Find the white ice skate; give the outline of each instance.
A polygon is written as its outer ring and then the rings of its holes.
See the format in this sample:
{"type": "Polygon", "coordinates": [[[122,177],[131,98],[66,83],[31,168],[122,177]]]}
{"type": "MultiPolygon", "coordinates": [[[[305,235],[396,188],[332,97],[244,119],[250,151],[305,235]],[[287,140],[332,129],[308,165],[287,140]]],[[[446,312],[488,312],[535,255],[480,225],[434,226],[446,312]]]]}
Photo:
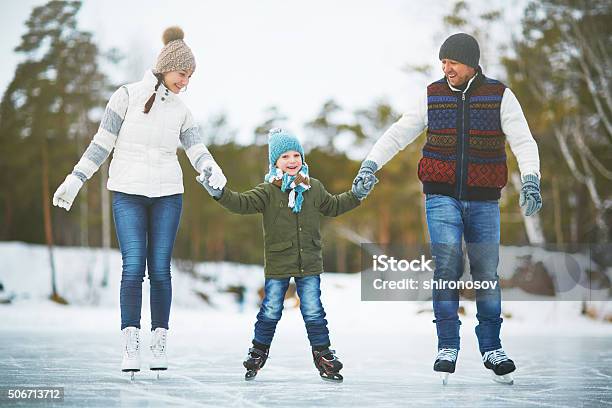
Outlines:
{"type": "Polygon", "coordinates": [[[157,328],[152,334],[151,346],[150,347],[152,354],[152,359],[150,365],[150,370],[157,371],[157,377],[159,380],[159,371],[167,370],[168,366],[166,350],[167,332],[166,328],[157,328]]]}
{"type": "Polygon", "coordinates": [[[140,371],[140,348],[139,329],[135,327],[125,327],[122,331],[124,347],[123,354],[123,358],[121,366],[122,371],[131,373],[131,380],[134,380],[134,373],[140,371]]]}

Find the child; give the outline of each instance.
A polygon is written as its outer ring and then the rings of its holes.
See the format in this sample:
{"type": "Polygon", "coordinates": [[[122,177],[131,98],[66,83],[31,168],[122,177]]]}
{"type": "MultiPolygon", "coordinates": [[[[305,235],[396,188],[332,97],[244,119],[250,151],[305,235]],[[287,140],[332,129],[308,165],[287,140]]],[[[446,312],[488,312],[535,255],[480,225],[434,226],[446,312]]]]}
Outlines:
{"type": "Polygon", "coordinates": [[[181,170],[176,153],[178,142],[182,144],[194,168],[201,173],[211,174],[211,185],[218,188],[225,184],[225,177],[204,144],[189,110],[178,97],[178,93],[185,89],[195,68],[195,59],[190,49],[183,40],[185,33],[178,27],[169,27],[163,34],[164,46],[159,55],[154,69],[146,71],[141,81],[123,86],[114,93],[109,101],[98,131],[80,160],[54,194],[53,204],[68,210],[84,182],[90,179],[114,149],[107,186],[113,193],[113,215],[123,262],[120,296],[123,349],[122,372],[140,372],[140,324],[143,280],[146,264],[150,281],[151,326],[151,370],[167,370],[166,343],[172,291],[171,286],[170,261],[181,214],[183,186],[181,170]]]}
{"type": "Polygon", "coordinates": [[[284,298],[290,279],[294,278],[300,300],[300,307],[311,346],[314,363],[323,379],[341,382],[343,378],[339,373],[343,366],[331,348],[325,312],[320,297],[320,275],[323,271],[320,226],[321,215],[337,216],[359,206],[360,200],[350,191],[335,196],[327,192],[320,181],[309,177],[308,167],[304,161],[304,150],[295,136],[281,129],[272,129],[269,134],[269,173],[264,176],[265,182],[244,193],[233,192],[227,188],[215,189],[210,186],[207,171],[197,178],[212,196],[222,205],[234,213],[243,214],[262,213],[265,246],[265,295],[258,314],[252,346],[243,364],[247,371],[244,379],[251,380],[266,363],[276,326],[281,317],[284,298]]]}

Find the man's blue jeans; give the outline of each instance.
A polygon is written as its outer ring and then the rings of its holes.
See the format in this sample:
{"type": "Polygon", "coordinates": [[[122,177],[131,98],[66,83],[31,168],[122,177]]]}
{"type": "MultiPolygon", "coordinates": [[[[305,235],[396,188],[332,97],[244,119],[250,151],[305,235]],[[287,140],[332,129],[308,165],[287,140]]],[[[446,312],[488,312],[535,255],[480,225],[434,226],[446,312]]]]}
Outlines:
{"type": "Polygon", "coordinates": [[[151,330],[161,327],[168,329],[168,325],[172,294],[170,267],[171,256],[180,220],[182,208],[182,194],[152,198],[118,192],[113,193],[113,213],[117,237],[122,255],[123,265],[120,292],[121,320],[121,329],[132,326],[140,328],[142,297],[142,285],[145,273],[145,267],[147,267],[150,285],[151,330]]]}
{"type": "MultiPolygon", "coordinates": [[[[491,351],[501,347],[500,337],[501,319],[501,294],[497,269],[499,260],[500,220],[499,204],[497,200],[485,201],[462,201],[445,195],[427,194],[426,199],[426,209],[427,221],[431,242],[432,254],[435,260],[434,281],[459,281],[463,273],[463,260],[462,237],[465,239],[471,273],[473,281],[496,283],[495,289],[484,289],[476,290],[477,319],[479,323],[475,329],[481,352],[491,351]]],[[[461,323],[458,316],[459,294],[457,289],[433,289],[433,305],[438,338],[438,348],[460,348],[459,328],[461,323]]]]}
{"type": "MultiPolygon", "coordinates": [[[[300,302],[300,309],[304,320],[309,341],[312,347],[328,347],[330,343],[325,311],[320,299],[321,294],[320,287],[320,275],[294,278],[300,302]]],[[[267,346],[271,345],[277,324],[281,318],[285,295],[291,278],[281,279],[274,279],[266,278],[265,283],[265,295],[258,314],[255,326],[254,342],[267,346]]]]}

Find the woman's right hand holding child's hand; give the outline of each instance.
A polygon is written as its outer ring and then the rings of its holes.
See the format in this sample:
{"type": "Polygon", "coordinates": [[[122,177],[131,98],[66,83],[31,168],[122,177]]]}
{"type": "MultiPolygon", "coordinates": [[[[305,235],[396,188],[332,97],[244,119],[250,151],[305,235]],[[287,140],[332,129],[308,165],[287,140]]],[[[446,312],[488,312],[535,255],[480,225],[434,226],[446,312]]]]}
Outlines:
{"type": "Polygon", "coordinates": [[[213,161],[206,161],[202,167],[201,174],[195,178],[207,191],[212,197],[219,198],[222,196],[223,189],[227,182],[227,180],[219,166],[213,161]]]}
{"type": "Polygon", "coordinates": [[[205,173],[209,173],[208,180],[211,187],[215,189],[222,190],[227,182],[227,180],[218,164],[213,160],[207,160],[203,162],[200,172],[202,177],[205,173]]]}

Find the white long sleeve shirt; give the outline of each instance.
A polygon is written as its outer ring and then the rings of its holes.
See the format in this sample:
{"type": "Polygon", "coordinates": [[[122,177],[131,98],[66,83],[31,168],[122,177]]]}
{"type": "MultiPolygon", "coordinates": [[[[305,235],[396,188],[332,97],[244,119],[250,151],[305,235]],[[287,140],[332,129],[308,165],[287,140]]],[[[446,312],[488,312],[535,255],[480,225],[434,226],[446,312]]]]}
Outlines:
{"type": "MultiPolygon", "coordinates": [[[[535,174],[540,178],[540,167],[538,147],[530,131],[528,124],[518,100],[512,91],[506,87],[502,99],[500,108],[501,126],[512,151],[518,162],[521,178],[528,174],[535,174]]],[[[380,169],[400,151],[415,140],[428,125],[428,116],[427,89],[424,90],[399,120],[392,125],[377,141],[366,158],[375,162],[380,169]]],[[[469,89],[474,76],[468,84],[464,93],[469,89]]],[[[453,87],[449,84],[453,91],[461,91],[453,87]]]]}

